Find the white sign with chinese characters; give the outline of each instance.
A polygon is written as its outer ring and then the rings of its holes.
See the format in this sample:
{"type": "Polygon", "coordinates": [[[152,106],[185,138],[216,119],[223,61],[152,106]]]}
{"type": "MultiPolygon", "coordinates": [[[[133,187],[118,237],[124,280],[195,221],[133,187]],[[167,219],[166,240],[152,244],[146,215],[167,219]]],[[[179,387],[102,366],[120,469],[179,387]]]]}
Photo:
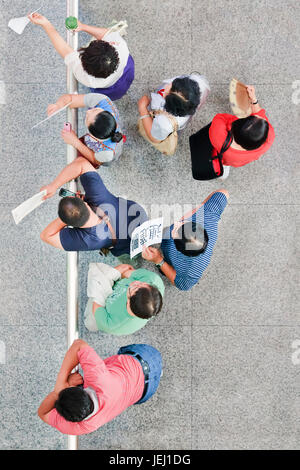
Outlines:
{"type": "Polygon", "coordinates": [[[162,240],[163,226],[163,217],[155,219],[149,220],[145,222],[134,230],[131,237],[130,257],[133,258],[137,255],[142,252],[144,246],[148,247],[148,246],[156,244],[160,244],[162,240]]]}

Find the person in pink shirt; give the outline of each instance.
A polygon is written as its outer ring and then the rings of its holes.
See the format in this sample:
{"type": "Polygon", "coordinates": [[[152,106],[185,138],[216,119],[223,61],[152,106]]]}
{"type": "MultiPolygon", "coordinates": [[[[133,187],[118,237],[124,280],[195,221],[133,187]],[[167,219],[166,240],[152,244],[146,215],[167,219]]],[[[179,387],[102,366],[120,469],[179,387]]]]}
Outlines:
{"type": "Polygon", "coordinates": [[[155,393],[158,387],[162,373],[162,360],[159,351],[149,345],[141,344],[135,344],[123,347],[119,350],[118,354],[102,360],[91,346],[81,339],[74,342],[67,352],[57,377],[54,389],[43,401],[39,407],[38,414],[43,421],[65,434],[76,435],[91,433],[120,414],[131,405],[145,402],[155,393]],[[78,372],[70,373],[79,364],[83,372],[83,376],[78,372]]]}

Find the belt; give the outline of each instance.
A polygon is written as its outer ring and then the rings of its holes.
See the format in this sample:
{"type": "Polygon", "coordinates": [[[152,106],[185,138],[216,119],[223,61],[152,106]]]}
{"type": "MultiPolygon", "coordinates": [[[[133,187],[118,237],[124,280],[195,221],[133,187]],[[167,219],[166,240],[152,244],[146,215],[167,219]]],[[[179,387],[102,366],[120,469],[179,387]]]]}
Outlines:
{"type": "Polygon", "coordinates": [[[148,362],[143,359],[139,354],[131,351],[126,351],[125,355],[126,354],[128,354],[134,356],[140,363],[141,364],[145,379],[145,384],[143,393],[140,399],[140,400],[144,398],[148,389],[149,378],[150,368],[148,362]]]}

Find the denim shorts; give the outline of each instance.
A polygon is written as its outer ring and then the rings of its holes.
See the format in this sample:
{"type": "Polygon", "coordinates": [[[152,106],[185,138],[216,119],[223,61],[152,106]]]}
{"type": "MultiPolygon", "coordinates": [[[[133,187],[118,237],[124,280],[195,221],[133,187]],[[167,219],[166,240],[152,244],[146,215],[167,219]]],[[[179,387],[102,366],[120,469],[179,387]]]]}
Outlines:
{"type": "Polygon", "coordinates": [[[130,353],[134,356],[137,355],[141,357],[148,365],[148,370],[149,378],[145,385],[144,393],[142,397],[136,404],[140,404],[145,402],[151,398],[154,394],[159,386],[160,380],[162,373],[162,359],[161,355],[159,351],[153,347],[146,344],[134,344],[122,347],[118,350],[118,354],[126,354],[130,353]]]}

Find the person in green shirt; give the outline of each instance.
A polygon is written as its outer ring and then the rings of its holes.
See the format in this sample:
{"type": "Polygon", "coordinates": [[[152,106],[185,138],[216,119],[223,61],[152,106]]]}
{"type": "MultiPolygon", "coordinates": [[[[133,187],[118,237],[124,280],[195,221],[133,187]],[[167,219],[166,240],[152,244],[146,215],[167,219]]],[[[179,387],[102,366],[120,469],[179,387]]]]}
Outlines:
{"type": "Polygon", "coordinates": [[[122,264],[112,269],[112,293],[106,298],[105,305],[100,305],[91,298],[89,299],[85,313],[85,326],[91,331],[101,331],[115,335],[129,335],[144,327],[151,317],[156,316],[160,311],[162,307],[164,291],[165,288],[162,280],[159,275],[151,271],[144,269],[135,269],[131,266],[126,264],[122,264]],[[116,269],[119,273],[115,273],[116,269]]]}

